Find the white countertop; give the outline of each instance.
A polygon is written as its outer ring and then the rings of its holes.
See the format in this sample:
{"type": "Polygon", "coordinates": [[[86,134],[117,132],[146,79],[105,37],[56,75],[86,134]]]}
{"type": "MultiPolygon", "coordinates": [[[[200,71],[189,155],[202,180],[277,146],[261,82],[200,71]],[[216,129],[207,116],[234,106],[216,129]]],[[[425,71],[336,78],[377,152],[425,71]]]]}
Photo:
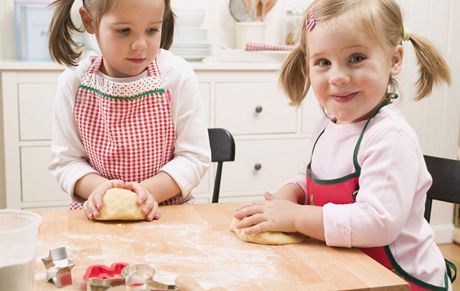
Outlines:
{"type": "Polygon", "coordinates": [[[64,66],[58,64],[53,62],[49,62],[43,61],[41,62],[37,61],[35,62],[23,61],[12,59],[2,59],[0,62],[0,70],[2,71],[13,70],[63,70],[64,66]]]}
{"type": "MultiPolygon", "coordinates": [[[[232,71],[236,70],[241,71],[262,71],[279,70],[281,67],[281,63],[249,63],[227,62],[207,61],[205,62],[190,62],[194,70],[201,71],[232,71]]],[[[18,71],[25,70],[23,71],[32,70],[63,70],[65,67],[57,63],[44,61],[24,61],[12,59],[5,59],[0,61],[0,71],[6,71],[11,70],[18,71]]]]}

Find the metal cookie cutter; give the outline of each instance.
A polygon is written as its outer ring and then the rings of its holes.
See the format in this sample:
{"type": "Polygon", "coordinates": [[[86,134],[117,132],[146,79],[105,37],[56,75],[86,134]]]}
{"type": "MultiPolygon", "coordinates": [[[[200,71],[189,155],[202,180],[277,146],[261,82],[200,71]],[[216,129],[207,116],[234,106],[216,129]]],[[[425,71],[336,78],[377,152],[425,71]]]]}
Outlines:
{"type": "Polygon", "coordinates": [[[148,265],[144,264],[135,264],[133,265],[129,265],[122,269],[122,274],[125,279],[125,286],[130,290],[147,290],[151,291],[170,290],[180,290],[176,285],[170,285],[166,284],[153,280],[153,276],[155,272],[155,269],[148,265]]]}
{"type": "Polygon", "coordinates": [[[83,277],[84,281],[87,282],[87,290],[96,291],[103,291],[112,288],[109,290],[116,290],[115,286],[120,286],[124,289],[125,280],[121,273],[121,270],[128,265],[127,263],[119,262],[118,263],[114,263],[110,266],[100,265],[92,265],[88,267],[83,277]]]}
{"type": "Polygon", "coordinates": [[[142,291],[156,291],[173,290],[178,291],[179,287],[176,285],[169,285],[153,280],[153,276],[155,272],[155,269],[148,265],[144,264],[135,264],[133,265],[129,265],[123,268],[122,271],[123,278],[117,277],[105,279],[93,278],[88,279],[87,284],[87,291],[131,290],[142,291]]]}
{"type": "Polygon", "coordinates": [[[47,269],[46,281],[52,281],[58,288],[72,284],[71,268],[75,265],[68,257],[67,252],[65,247],[58,247],[60,248],[50,249],[48,257],[41,258],[41,259],[47,269]]]}

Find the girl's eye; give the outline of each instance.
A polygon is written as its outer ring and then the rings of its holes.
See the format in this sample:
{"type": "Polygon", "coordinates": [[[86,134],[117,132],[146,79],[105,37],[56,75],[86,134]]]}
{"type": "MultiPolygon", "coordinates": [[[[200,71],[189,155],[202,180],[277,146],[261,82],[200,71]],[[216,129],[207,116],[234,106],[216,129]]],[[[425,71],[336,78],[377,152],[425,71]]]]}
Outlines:
{"type": "Polygon", "coordinates": [[[130,30],[129,28],[124,28],[120,29],[116,29],[116,31],[118,34],[125,35],[129,34],[130,30]]]}
{"type": "Polygon", "coordinates": [[[159,32],[159,29],[157,28],[149,28],[148,30],[147,28],[147,33],[152,34],[159,32]]]}
{"type": "Polygon", "coordinates": [[[321,59],[317,61],[317,65],[321,67],[323,67],[330,66],[331,64],[331,62],[329,60],[325,59],[321,59]]]}
{"type": "Polygon", "coordinates": [[[360,54],[355,54],[351,56],[349,62],[353,64],[358,63],[366,59],[364,55],[360,54]]]}

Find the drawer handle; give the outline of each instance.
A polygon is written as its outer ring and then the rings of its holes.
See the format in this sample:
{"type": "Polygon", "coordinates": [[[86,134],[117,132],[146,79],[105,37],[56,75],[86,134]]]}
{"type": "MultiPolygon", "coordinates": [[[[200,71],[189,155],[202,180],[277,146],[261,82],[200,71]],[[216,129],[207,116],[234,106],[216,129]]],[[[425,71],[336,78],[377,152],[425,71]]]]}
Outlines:
{"type": "Polygon", "coordinates": [[[263,111],[263,107],[259,105],[255,107],[255,112],[257,113],[261,113],[263,111]]]}
{"type": "Polygon", "coordinates": [[[254,170],[258,171],[261,170],[262,166],[261,163],[256,163],[254,166],[254,170]]]}

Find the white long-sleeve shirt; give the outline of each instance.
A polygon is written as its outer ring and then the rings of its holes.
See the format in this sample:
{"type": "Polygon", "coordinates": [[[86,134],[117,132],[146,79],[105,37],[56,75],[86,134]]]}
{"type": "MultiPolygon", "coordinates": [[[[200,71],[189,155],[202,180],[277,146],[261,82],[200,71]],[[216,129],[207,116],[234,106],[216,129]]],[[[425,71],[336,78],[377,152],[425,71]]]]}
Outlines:
{"type": "MultiPolygon", "coordinates": [[[[197,80],[192,68],[186,61],[165,50],[160,50],[157,57],[157,61],[164,84],[165,89],[169,90],[172,97],[171,108],[171,113],[176,133],[176,141],[174,147],[174,158],[159,170],[169,174],[179,186],[183,195],[189,194],[193,188],[197,186],[209,166],[211,159],[207,127],[197,80]]],[[[59,77],[56,97],[54,102],[52,140],[51,149],[51,162],[49,166],[50,173],[57,179],[59,184],[64,191],[72,195],[77,181],[84,176],[90,173],[97,173],[95,169],[91,167],[87,161],[86,154],[73,115],[75,99],[82,77],[90,66],[92,57],[85,58],[75,69],[66,69],[59,77]]],[[[146,71],[138,76],[128,78],[110,79],[120,82],[129,82],[145,76],[146,71]]]]}
{"type": "MultiPolygon", "coordinates": [[[[372,247],[389,245],[397,262],[406,272],[426,282],[439,286],[444,286],[445,262],[439,249],[435,244],[433,231],[424,217],[426,193],[432,182],[431,176],[427,170],[417,136],[395,104],[391,104],[383,107],[377,115],[373,118],[364,134],[358,155],[358,162],[362,168],[359,180],[359,192],[356,199],[356,203],[343,205],[328,203],[323,206],[325,241],[327,245],[341,247],[372,247]]],[[[353,150],[366,121],[349,124],[336,124],[324,117],[316,127],[312,140],[315,141],[322,130],[326,128],[316,145],[312,160],[312,170],[316,179],[333,179],[342,177],[354,172],[353,157],[353,150]]],[[[296,183],[306,192],[306,181],[305,166],[290,183],[296,183]]]]}

